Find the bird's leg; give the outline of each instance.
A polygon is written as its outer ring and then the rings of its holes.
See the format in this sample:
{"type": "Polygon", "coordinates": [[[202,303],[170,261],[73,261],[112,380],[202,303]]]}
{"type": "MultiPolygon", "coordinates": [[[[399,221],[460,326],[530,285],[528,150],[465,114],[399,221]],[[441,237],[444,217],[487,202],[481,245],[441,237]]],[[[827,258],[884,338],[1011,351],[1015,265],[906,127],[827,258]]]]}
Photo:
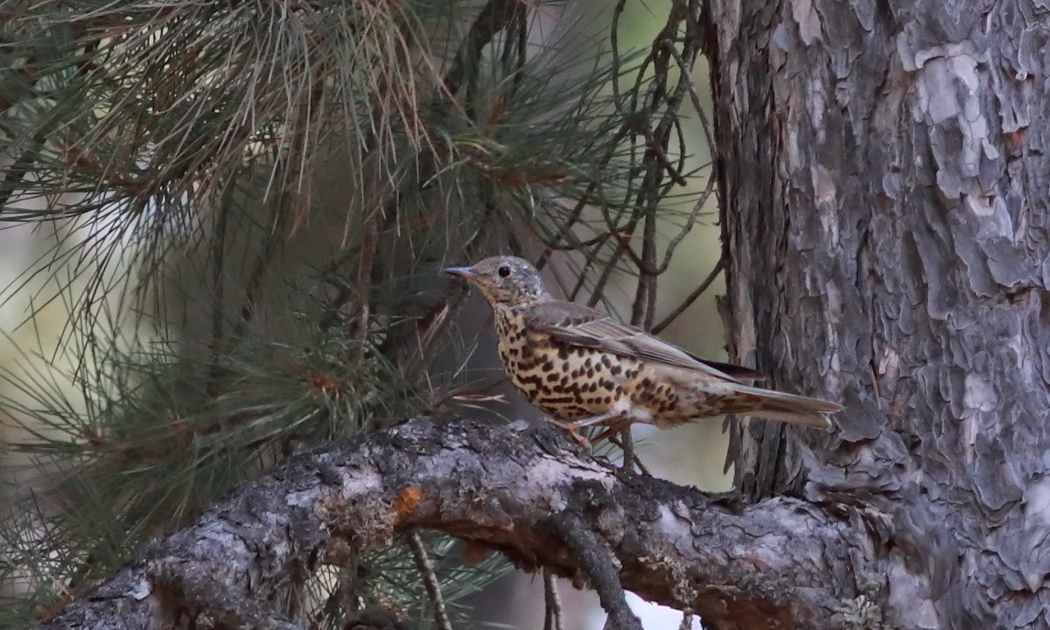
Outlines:
{"type": "MultiPolygon", "coordinates": [[[[621,418],[622,412],[614,411],[606,413],[573,421],[562,421],[552,418],[546,418],[547,421],[567,431],[579,442],[584,446],[589,449],[591,448],[591,442],[579,434],[577,430],[621,418]]],[[[598,439],[605,437],[609,434],[609,430],[600,435],[598,439]]]]}
{"type": "Polygon", "coordinates": [[[580,429],[603,423],[621,418],[624,413],[620,411],[611,411],[606,413],[566,423],[576,429],[580,429]]]}
{"type": "Polygon", "coordinates": [[[544,417],[545,421],[567,431],[574,439],[589,451],[591,448],[591,442],[578,433],[572,422],[561,421],[551,417],[544,417]]]}

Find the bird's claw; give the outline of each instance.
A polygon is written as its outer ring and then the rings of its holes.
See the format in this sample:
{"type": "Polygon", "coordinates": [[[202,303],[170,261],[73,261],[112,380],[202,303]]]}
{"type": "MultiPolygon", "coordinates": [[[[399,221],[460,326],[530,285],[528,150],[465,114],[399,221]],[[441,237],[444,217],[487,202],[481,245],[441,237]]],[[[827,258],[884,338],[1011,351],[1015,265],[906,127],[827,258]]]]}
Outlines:
{"type": "Polygon", "coordinates": [[[579,443],[588,451],[592,450],[592,444],[587,438],[579,434],[575,423],[562,421],[556,419],[551,417],[545,417],[544,420],[549,423],[554,425],[566,431],[579,443]]]}

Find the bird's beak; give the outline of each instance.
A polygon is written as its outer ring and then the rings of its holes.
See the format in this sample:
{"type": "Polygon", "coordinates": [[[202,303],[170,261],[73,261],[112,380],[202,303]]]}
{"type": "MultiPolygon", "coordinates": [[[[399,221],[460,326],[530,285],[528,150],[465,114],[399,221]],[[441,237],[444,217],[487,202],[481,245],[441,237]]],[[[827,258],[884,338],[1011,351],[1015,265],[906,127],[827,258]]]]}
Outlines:
{"type": "Polygon", "coordinates": [[[466,279],[469,279],[475,276],[473,269],[470,267],[451,267],[444,270],[446,273],[466,279]]]}

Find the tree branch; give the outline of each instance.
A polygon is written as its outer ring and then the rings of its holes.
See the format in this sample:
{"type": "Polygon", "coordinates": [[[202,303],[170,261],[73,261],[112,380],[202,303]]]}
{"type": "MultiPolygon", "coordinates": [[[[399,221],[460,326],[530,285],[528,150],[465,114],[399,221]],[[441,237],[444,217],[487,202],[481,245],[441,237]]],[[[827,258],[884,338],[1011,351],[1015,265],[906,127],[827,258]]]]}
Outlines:
{"type": "Polygon", "coordinates": [[[736,494],[712,495],[607,466],[578,453],[576,443],[553,427],[527,428],[520,424],[495,426],[470,421],[415,418],[383,431],[368,432],[288,460],[260,479],[236,489],[189,527],[149,544],[131,563],[107,581],[81,593],[43,628],[147,628],[186,615],[211,614],[226,620],[267,620],[271,628],[290,625],[264,603],[280,589],[328,564],[341,565],[358,553],[387,546],[397,534],[420,528],[432,528],[499,551],[523,569],[545,567],[563,576],[593,576],[594,564],[587,565],[552,520],[569,513],[614,559],[622,586],[652,601],[698,613],[708,628],[843,627],[850,605],[883,579],[870,559],[875,543],[865,527],[864,510],[841,504],[818,505],[782,496],[747,506],[736,494]]]}
{"type": "Polygon", "coordinates": [[[562,510],[550,519],[551,526],[561,537],[579,561],[582,568],[590,578],[590,582],[598,595],[602,606],[609,614],[610,623],[605,626],[617,630],[643,630],[640,621],[629,608],[624,590],[617,575],[616,568],[607,550],[582,519],[568,510],[562,510]]]}

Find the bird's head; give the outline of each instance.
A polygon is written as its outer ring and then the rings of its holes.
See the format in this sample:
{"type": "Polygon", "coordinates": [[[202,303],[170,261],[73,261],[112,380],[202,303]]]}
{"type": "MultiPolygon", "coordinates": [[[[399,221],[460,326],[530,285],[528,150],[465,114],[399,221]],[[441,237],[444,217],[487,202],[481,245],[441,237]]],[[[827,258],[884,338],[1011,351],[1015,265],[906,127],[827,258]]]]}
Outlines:
{"type": "Polygon", "coordinates": [[[463,278],[479,289],[490,303],[511,306],[523,306],[553,298],[545,287],[538,271],[532,264],[523,259],[510,256],[498,256],[484,259],[471,267],[452,267],[444,270],[448,273],[463,278]]]}

